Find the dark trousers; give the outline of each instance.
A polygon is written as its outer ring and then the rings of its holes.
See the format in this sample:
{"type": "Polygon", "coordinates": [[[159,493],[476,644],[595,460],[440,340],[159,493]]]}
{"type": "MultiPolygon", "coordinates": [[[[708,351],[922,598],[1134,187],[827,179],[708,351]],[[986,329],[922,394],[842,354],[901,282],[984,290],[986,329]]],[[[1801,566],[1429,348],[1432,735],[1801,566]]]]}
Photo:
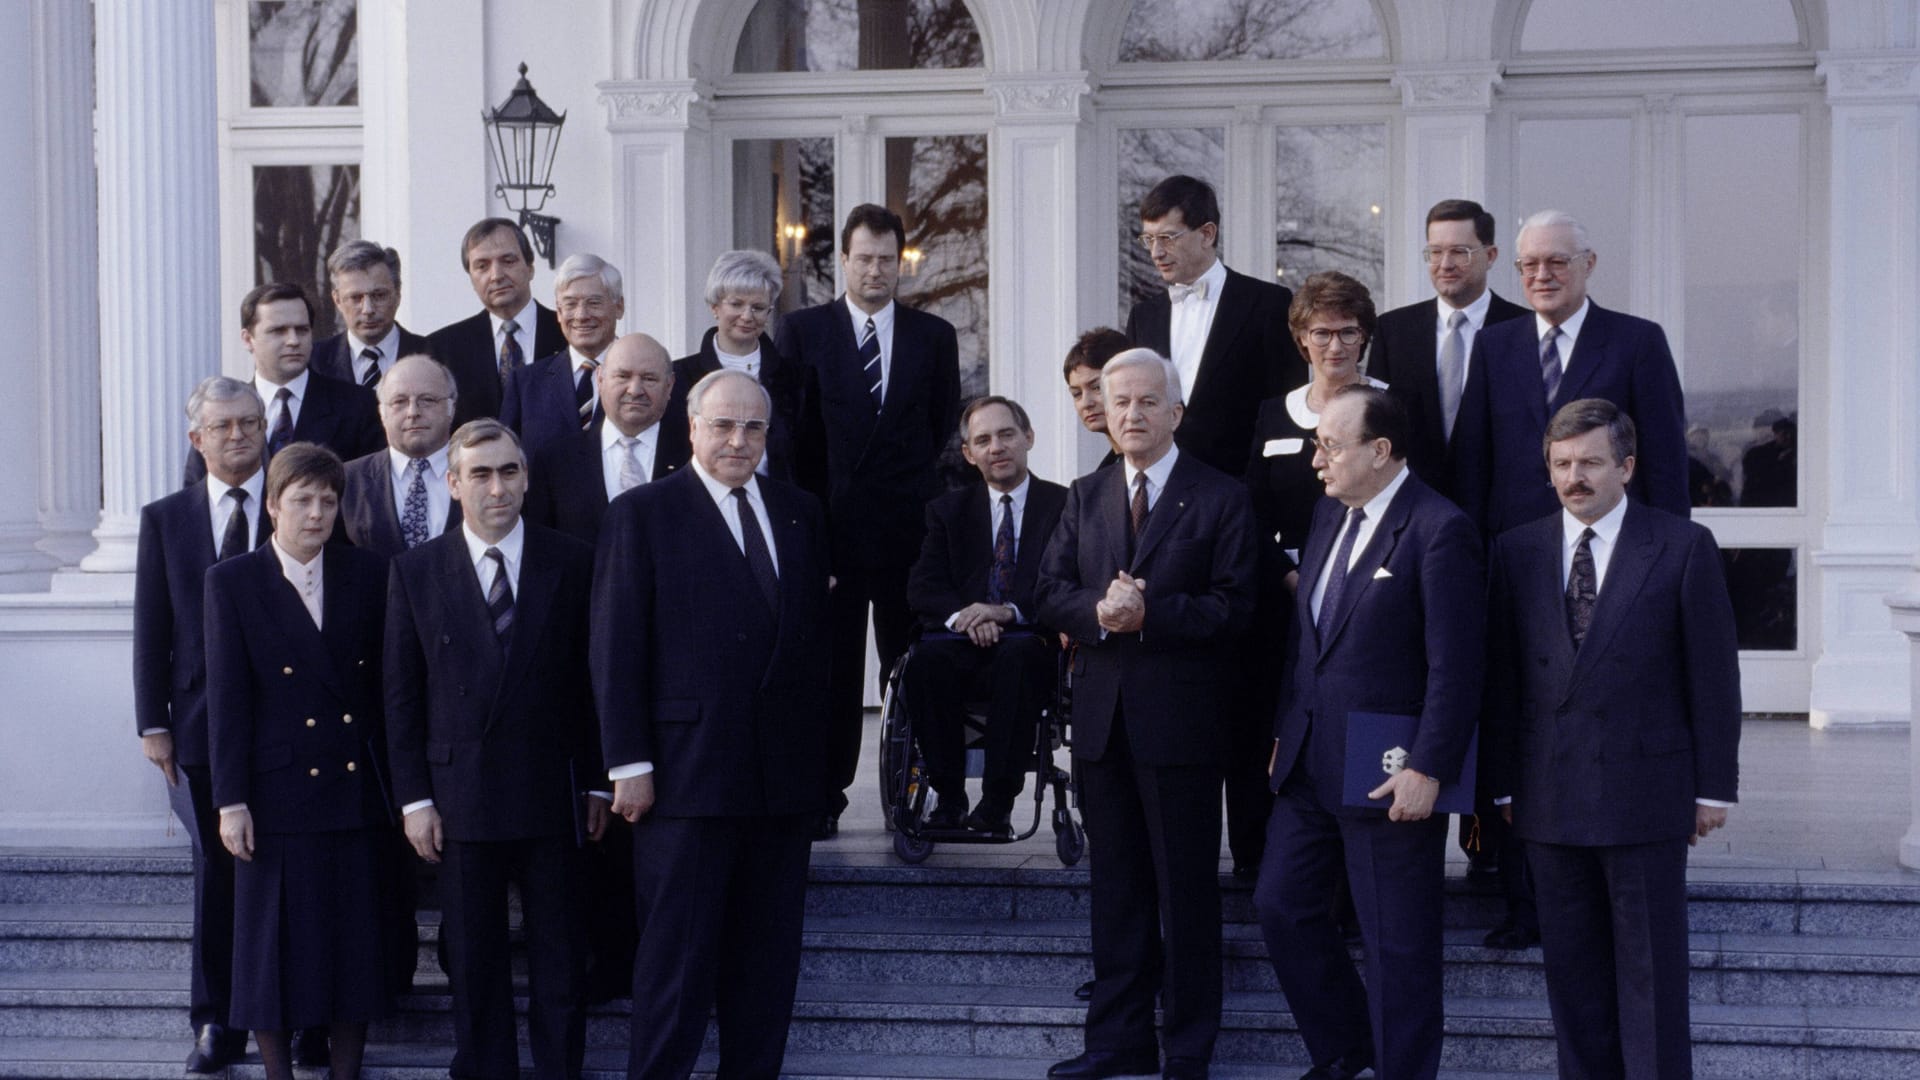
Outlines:
{"type": "Polygon", "coordinates": [[[589,1002],[605,1001],[627,996],[631,989],[634,951],[636,944],[632,829],[624,819],[612,814],[601,842],[588,845],[584,852],[587,885],[586,908],[587,957],[586,990],[589,1002]]]}
{"type": "Polygon", "coordinates": [[[1254,867],[1262,862],[1273,796],[1267,769],[1274,742],[1274,721],[1286,657],[1291,656],[1283,637],[1254,634],[1247,637],[1237,669],[1237,688],[1229,700],[1233,702],[1227,721],[1228,749],[1223,772],[1227,841],[1234,865],[1254,867]]]}
{"type": "Polygon", "coordinates": [[[836,814],[847,805],[845,791],[856,779],[864,718],[864,682],[868,613],[870,609],[882,687],[912,638],[915,623],[907,601],[908,565],[893,567],[835,567],[836,583],[829,597],[830,643],[830,715],[827,754],[829,787],[827,805],[836,814]]]}
{"type": "Polygon", "coordinates": [[[981,803],[1008,810],[1024,786],[1024,775],[1032,759],[1038,715],[1052,691],[1055,673],[1055,653],[1045,638],[1023,633],[985,649],[967,640],[925,639],[915,646],[904,688],[917,739],[928,764],[931,785],[944,800],[965,794],[966,701],[987,697],[989,704],[984,740],[985,762],[981,803]]]}
{"type": "Polygon", "coordinates": [[[1095,981],[1086,1021],[1086,1051],[1148,1050],[1154,1047],[1154,995],[1160,991],[1166,1056],[1210,1060],[1221,1020],[1222,988],[1219,856],[1221,825],[1220,772],[1212,766],[1156,766],[1135,761],[1118,709],[1103,757],[1076,759],[1081,806],[1091,850],[1091,928],[1095,981]]]}
{"type": "Polygon", "coordinates": [[[1538,932],[1538,919],[1532,881],[1526,858],[1526,846],[1517,836],[1498,807],[1487,804],[1475,816],[1460,815],[1460,847],[1472,859],[1489,858],[1498,863],[1498,882],[1506,908],[1503,920],[1505,924],[1538,932]]]}
{"type": "Polygon", "coordinates": [[[1254,896],[1268,952],[1314,1065],[1371,1060],[1381,1080],[1430,1079],[1438,1074],[1442,1044],[1442,911],[1447,818],[1438,814],[1419,822],[1390,822],[1384,815],[1354,816],[1330,813],[1301,768],[1288,778],[1274,802],[1265,859],[1254,896]],[[1364,986],[1329,910],[1328,896],[1341,876],[1347,877],[1365,946],[1367,970],[1364,986]]]}
{"type": "Polygon", "coordinates": [[[193,877],[193,934],[191,946],[190,1023],[196,1031],[207,1024],[227,1026],[230,1006],[234,932],[234,859],[221,842],[217,810],[212,805],[209,767],[179,765],[180,785],[169,789],[170,806],[191,840],[193,877]]]}
{"type": "Polygon", "coordinates": [[[772,1080],[780,1074],[799,972],[802,922],[810,842],[809,815],[773,817],[699,818],[644,817],[633,830],[639,944],[634,963],[633,1007],[628,1077],[654,1080],[688,1077],[694,1067],[712,1014],[718,1028],[719,1076],[728,1080],[772,1080]]]}
{"type": "Polygon", "coordinates": [[[584,1051],[583,969],[584,959],[582,856],[571,837],[545,837],[501,842],[446,842],[440,879],[454,1019],[455,1053],[450,1076],[507,1080],[519,1077],[508,930],[508,883],[519,886],[526,941],[528,984],[528,1030],[536,1076],[546,1080],[579,1077],[584,1051]]]}
{"type": "Polygon", "coordinates": [[[1684,1080],[1692,1075],[1690,1022],[1685,840],[1678,838],[1649,844],[1585,847],[1530,842],[1526,844],[1538,900],[1545,974],[1558,1047],[1559,1075],[1570,1080],[1684,1080]]]}

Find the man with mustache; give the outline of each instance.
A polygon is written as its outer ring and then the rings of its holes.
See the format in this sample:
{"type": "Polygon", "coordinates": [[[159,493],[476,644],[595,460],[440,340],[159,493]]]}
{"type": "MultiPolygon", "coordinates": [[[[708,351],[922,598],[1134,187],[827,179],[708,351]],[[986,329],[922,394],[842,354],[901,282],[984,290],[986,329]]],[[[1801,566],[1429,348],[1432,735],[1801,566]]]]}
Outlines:
{"type": "Polygon", "coordinates": [[[460,261],[484,310],[438,329],[428,336],[429,351],[452,370],[460,391],[455,427],[476,418],[500,416],[503,390],[510,373],[540,357],[548,356],[566,347],[555,312],[532,299],[533,247],[515,221],[498,217],[483,219],[471,226],[462,239],[460,261]]]}

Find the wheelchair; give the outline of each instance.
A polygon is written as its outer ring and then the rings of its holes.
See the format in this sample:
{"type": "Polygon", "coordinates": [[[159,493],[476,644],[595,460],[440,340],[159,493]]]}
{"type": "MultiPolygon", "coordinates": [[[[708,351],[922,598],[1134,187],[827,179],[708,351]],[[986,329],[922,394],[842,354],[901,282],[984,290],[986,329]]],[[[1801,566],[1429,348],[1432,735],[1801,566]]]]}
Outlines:
{"type": "MultiPolygon", "coordinates": [[[[927,763],[915,735],[914,720],[906,706],[905,688],[914,651],[911,647],[890,671],[883,698],[879,782],[884,821],[893,834],[892,851],[905,864],[918,864],[927,859],[938,843],[1008,844],[1034,837],[1045,814],[1047,791],[1054,795],[1051,818],[1056,854],[1064,866],[1075,866],[1086,852],[1086,833],[1070,807],[1077,804],[1077,790],[1071,773],[1054,763],[1055,751],[1071,745],[1067,727],[1071,700],[1071,652],[1059,656],[1054,694],[1034,726],[1035,736],[1032,759],[1032,820],[1022,832],[990,833],[961,828],[937,828],[927,824],[933,796],[927,763]]],[[[987,722],[985,701],[968,700],[965,704],[966,776],[973,780],[984,773],[985,751],[982,745],[987,722]]],[[[957,640],[961,635],[942,633],[924,636],[957,640]]]]}

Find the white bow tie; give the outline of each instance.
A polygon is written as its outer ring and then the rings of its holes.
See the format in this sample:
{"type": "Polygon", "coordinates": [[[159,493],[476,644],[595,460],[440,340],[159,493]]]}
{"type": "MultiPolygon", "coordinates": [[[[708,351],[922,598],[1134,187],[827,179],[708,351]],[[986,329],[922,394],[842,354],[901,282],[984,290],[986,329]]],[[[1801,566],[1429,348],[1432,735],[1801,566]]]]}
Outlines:
{"type": "Polygon", "coordinates": [[[1195,299],[1204,301],[1207,297],[1208,289],[1208,282],[1204,280],[1199,280],[1189,285],[1176,284],[1169,286],[1168,291],[1172,303],[1180,303],[1191,297],[1195,299]]]}

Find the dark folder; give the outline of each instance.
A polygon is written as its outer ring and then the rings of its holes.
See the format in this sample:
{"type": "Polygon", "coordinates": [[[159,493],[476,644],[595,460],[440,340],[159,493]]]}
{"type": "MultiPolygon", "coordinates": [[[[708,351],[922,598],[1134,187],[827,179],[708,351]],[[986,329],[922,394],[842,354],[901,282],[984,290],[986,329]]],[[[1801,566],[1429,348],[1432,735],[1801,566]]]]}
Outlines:
{"type": "MultiPolygon", "coordinates": [[[[1352,711],[1347,718],[1347,739],[1342,805],[1387,810],[1392,804],[1391,798],[1369,799],[1366,795],[1389,778],[1385,758],[1392,750],[1406,751],[1412,749],[1419,721],[1417,716],[1352,711]]],[[[1434,809],[1434,813],[1469,814],[1474,812],[1478,735],[1477,728],[1470,741],[1457,782],[1441,784],[1434,809]]]]}

